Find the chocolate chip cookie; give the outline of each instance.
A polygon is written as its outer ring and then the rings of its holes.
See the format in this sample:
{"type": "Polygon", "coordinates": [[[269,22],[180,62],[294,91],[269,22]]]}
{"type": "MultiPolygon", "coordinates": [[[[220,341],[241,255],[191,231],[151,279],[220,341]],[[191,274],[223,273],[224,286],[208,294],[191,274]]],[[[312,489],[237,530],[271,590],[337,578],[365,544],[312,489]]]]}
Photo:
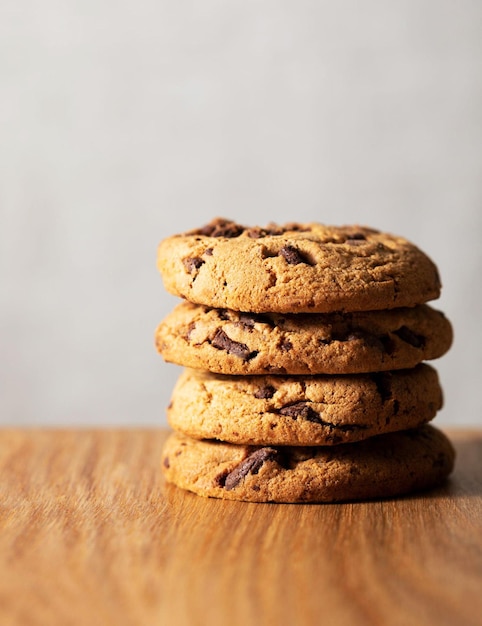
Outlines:
{"type": "Polygon", "coordinates": [[[443,433],[428,424],[417,429],[381,435],[359,442],[336,446],[304,447],[245,446],[221,442],[195,440],[174,432],[167,440],[163,453],[162,467],[167,481],[203,496],[258,502],[331,502],[381,498],[410,493],[441,484],[452,471],[455,455],[452,445],[443,433]]]}
{"type": "Polygon", "coordinates": [[[218,308],[227,308],[240,311],[289,313],[378,310],[412,306],[437,298],[440,293],[440,282],[437,268],[427,255],[410,242],[400,237],[362,226],[326,226],[318,223],[274,225],[250,228],[219,217],[204,227],[165,239],[158,248],[158,266],[167,290],[192,302],[218,308]]]}
{"type": "Polygon", "coordinates": [[[381,311],[321,314],[248,314],[225,309],[216,309],[185,302],[180,304],[165,318],[156,331],[156,345],[164,360],[189,367],[203,369],[222,374],[287,374],[291,375],[364,373],[413,367],[422,361],[441,357],[449,348],[452,341],[452,327],[447,318],[440,312],[427,305],[381,311]]]}
{"type": "Polygon", "coordinates": [[[206,439],[212,438],[239,444],[309,446],[328,445],[358,441],[387,432],[417,427],[433,418],[442,405],[442,392],[436,370],[424,363],[413,369],[346,376],[313,376],[307,377],[253,376],[247,377],[218,375],[198,370],[187,369],[180,377],[174,389],[168,412],[168,419],[172,428],[193,438],[206,439]]]}

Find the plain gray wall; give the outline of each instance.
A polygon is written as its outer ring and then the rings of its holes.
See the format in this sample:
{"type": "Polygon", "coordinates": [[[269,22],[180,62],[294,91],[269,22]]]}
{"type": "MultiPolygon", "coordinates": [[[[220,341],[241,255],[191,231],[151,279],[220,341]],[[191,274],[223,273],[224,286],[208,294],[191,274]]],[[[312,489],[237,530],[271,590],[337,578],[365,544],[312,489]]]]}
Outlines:
{"type": "Polygon", "coordinates": [[[363,223],[403,235],[425,249],[439,266],[444,284],[443,297],[434,305],[444,310],[455,326],[455,347],[436,364],[445,390],[446,404],[438,419],[441,424],[482,424],[482,395],[479,389],[481,369],[482,181],[482,3],[478,0],[313,1],[299,0],[144,0],[138,1],[2,0],[0,12],[0,421],[5,424],[165,424],[165,408],[180,368],[162,363],[153,346],[153,329],[177,301],[165,294],[154,264],[159,240],[222,215],[249,224],[314,220],[334,224],[363,223]]]}

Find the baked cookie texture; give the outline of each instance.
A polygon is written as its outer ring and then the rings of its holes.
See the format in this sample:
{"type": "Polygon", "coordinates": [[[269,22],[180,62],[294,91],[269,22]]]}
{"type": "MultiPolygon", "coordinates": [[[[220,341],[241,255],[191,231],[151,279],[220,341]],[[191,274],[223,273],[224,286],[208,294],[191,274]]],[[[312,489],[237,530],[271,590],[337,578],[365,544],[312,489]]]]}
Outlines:
{"type": "Polygon", "coordinates": [[[199,368],[222,374],[248,375],[271,374],[295,375],[318,374],[351,374],[411,368],[423,361],[439,358],[450,348],[453,334],[451,324],[443,314],[427,305],[382,311],[317,314],[254,314],[214,308],[185,302],[178,305],[157,328],[155,337],[157,349],[166,361],[193,368],[199,368]]]}
{"type": "Polygon", "coordinates": [[[199,495],[257,502],[336,502],[391,497],[437,486],[451,473],[454,462],[454,451],[450,442],[442,432],[428,425],[415,429],[381,435],[357,443],[320,447],[266,447],[237,445],[221,442],[195,440],[176,433],[170,435],[163,452],[162,468],[168,481],[199,495]]]}
{"type": "Polygon", "coordinates": [[[436,370],[424,363],[410,370],[346,376],[285,377],[281,376],[225,376],[197,370],[186,369],[175,386],[167,413],[170,424],[174,430],[194,438],[203,439],[216,439],[237,444],[306,446],[333,445],[362,440],[383,433],[417,427],[432,419],[442,406],[443,398],[436,370]]]}
{"type": "Polygon", "coordinates": [[[240,311],[289,313],[378,310],[412,306],[433,300],[440,295],[441,284],[436,266],[428,256],[406,239],[362,226],[329,226],[313,223],[249,228],[219,217],[205,227],[167,238],[159,244],[157,263],[167,291],[195,303],[240,311]]]}
{"type": "Polygon", "coordinates": [[[440,295],[441,285],[437,268],[427,255],[406,239],[367,227],[293,223],[250,228],[219,217],[202,228],[169,237],[159,244],[157,262],[166,290],[184,299],[159,325],[155,334],[156,348],[165,360],[185,367],[173,391],[167,414],[173,430],[163,449],[162,469],[168,482],[203,496],[258,502],[336,502],[391,497],[437,486],[446,479],[454,467],[454,450],[445,434],[428,424],[442,407],[443,395],[436,370],[424,361],[437,359],[448,351],[453,339],[452,326],[443,313],[426,304],[440,295]]]}

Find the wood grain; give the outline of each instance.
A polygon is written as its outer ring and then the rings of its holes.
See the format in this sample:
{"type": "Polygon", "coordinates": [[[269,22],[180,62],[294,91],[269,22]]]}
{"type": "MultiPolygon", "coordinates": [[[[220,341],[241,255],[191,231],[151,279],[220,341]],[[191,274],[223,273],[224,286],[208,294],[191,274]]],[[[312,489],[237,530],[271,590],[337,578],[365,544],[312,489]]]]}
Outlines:
{"type": "Polygon", "coordinates": [[[0,432],[0,622],[2,626],[186,625],[212,626],[241,625],[418,625],[476,626],[482,624],[482,431],[448,431],[459,452],[454,478],[444,487],[427,494],[390,501],[335,505],[263,505],[204,499],[165,484],[158,468],[165,432],[154,430],[8,430],[0,432]]]}

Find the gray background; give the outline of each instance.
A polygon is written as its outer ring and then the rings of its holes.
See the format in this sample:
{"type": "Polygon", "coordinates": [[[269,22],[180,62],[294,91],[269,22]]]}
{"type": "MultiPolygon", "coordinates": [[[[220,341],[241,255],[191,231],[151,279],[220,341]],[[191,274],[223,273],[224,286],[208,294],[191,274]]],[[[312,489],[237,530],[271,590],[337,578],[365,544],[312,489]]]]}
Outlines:
{"type": "Polygon", "coordinates": [[[437,363],[445,390],[446,404],[438,419],[443,424],[481,424],[481,290],[482,2],[435,0],[309,2],[305,0],[143,0],[139,2],[78,0],[1,0],[0,21],[0,421],[5,424],[165,424],[164,408],[180,368],[164,364],[153,348],[153,329],[177,301],[165,293],[154,265],[158,240],[222,215],[253,225],[294,220],[367,224],[406,236],[427,251],[439,266],[444,284],[443,296],[436,304],[452,319],[457,337],[453,349],[437,363]]]}

